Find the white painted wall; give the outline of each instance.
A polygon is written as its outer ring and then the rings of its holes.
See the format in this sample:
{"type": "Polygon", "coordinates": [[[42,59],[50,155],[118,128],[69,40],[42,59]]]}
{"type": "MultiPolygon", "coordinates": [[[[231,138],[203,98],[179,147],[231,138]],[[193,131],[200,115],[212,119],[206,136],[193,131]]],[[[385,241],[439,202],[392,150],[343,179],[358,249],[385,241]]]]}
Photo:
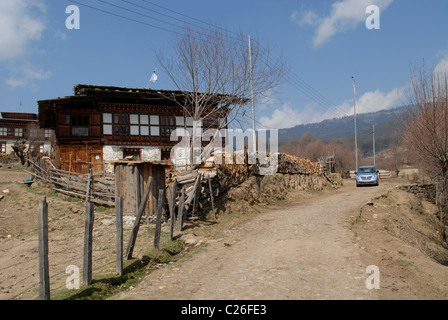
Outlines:
{"type": "MultiPolygon", "coordinates": [[[[12,149],[13,145],[18,141],[14,140],[6,140],[6,154],[8,154],[8,155],[14,152],[13,147],[12,149]]],[[[51,143],[49,142],[45,142],[44,145],[44,153],[52,154],[50,153],[52,152],[51,143]]],[[[27,149],[29,147],[28,143],[27,145],[27,149]]]]}
{"type": "MultiPolygon", "coordinates": [[[[161,151],[158,147],[142,146],[125,146],[127,145],[113,146],[107,145],[103,147],[103,162],[118,160],[123,160],[123,149],[128,148],[136,148],[141,149],[141,161],[161,161],[161,151]]],[[[105,170],[109,173],[113,173],[113,166],[109,165],[105,170]]]]}

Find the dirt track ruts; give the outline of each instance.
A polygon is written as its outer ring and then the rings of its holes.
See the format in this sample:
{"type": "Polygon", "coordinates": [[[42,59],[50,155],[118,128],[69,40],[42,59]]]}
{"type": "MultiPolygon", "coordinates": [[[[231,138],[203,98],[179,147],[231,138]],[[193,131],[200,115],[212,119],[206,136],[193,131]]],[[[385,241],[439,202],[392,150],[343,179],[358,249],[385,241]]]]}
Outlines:
{"type": "Polygon", "coordinates": [[[347,226],[347,219],[363,204],[367,202],[380,191],[394,185],[386,182],[375,188],[356,188],[350,184],[337,191],[315,196],[309,199],[295,202],[269,209],[252,217],[249,221],[228,231],[222,240],[209,242],[208,246],[187,260],[156,271],[148,276],[134,289],[119,295],[113,299],[178,300],[202,300],[264,299],[271,300],[332,299],[377,299],[376,291],[366,289],[367,266],[361,262],[360,253],[362,249],[357,246],[354,234],[347,226]]]}

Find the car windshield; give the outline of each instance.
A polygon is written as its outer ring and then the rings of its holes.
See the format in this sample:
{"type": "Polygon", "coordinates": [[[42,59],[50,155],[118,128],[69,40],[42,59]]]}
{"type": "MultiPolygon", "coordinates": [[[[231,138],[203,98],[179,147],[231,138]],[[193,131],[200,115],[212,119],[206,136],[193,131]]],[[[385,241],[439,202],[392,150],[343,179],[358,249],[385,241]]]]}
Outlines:
{"type": "Polygon", "coordinates": [[[360,168],[358,169],[358,173],[364,174],[367,173],[376,173],[376,168],[374,167],[368,167],[366,168],[360,168]]]}

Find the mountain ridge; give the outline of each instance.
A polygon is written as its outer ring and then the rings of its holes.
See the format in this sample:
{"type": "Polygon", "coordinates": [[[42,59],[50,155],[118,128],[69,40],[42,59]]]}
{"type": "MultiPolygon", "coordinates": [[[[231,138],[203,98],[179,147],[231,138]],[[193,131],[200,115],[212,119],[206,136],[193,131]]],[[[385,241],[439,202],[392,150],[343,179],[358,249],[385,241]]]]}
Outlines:
{"type": "MultiPolygon", "coordinates": [[[[375,125],[375,143],[377,152],[389,147],[396,134],[401,131],[402,116],[407,107],[403,106],[391,109],[387,109],[369,113],[357,114],[356,121],[357,119],[358,146],[366,156],[372,152],[373,137],[372,132],[373,125],[375,125]]],[[[296,126],[291,128],[279,130],[279,147],[293,139],[298,141],[304,133],[311,132],[315,137],[324,141],[328,141],[340,139],[346,139],[349,141],[354,141],[354,116],[348,116],[341,118],[328,119],[318,123],[304,124],[296,126]]]]}

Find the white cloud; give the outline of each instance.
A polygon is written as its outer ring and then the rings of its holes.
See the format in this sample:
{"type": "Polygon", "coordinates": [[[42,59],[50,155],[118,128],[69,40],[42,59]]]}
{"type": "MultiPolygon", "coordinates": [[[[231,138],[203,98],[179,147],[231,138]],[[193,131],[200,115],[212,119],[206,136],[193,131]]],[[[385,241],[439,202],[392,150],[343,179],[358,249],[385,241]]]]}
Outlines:
{"type": "Polygon", "coordinates": [[[315,106],[311,105],[301,109],[293,108],[288,104],[284,104],[280,109],[275,109],[271,116],[269,117],[266,116],[259,119],[260,127],[268,129],[277,129],[290,128],[301,124],[308,123],[319,122],[323,120],[322,115],[316,112],[315,106]]]}
{"type": "MultiPolygon", "coordinates": [[[[365,113],[374,112],[382,110],[388,109],[402,105],[404,102],[406,87],[394,89],[387,93],[384,93],[378,90],[364,93],[361,97],[357,98],[356,103],[356,110],[358,114],[365,113]]],[[[342,104],[336,107],[335,109],[337,113],[344,116],[353,115],[354,111],[353,100],[347,100],[342,104]]]]}
{"type": "Polygon", "coordinates": [[[14,88],[27,86],[38,80],[48,79],[52,74],[39,66],[35,66],[30,62],[30,58],[37,52],[42,52],[31,45],[41,40],[43,33],[46,28],[45,22],[46,4],[44,0],[0,0],[0,61],[5,67],[9,71],[9,75],[5,77],[7,86],[14,88]]]}
{"type": "Polygon", "coordinates": [[[32,12],[36,9],[41,13],[45,11],[45,6],[43,2],[39,0],[0,0],[0,60],[8,60],[27,54],[28,45],[33,41],[40,40],[42,33],[45,29],[45,23],[38,17],[34,16],[32,12]]]}
{"type": "Polygon", "coordinates": [[[333,3],[330,14],[326,17],[319,18],[313,11],[307,11],[300,14],[296,11],[291,15],[291,20],[297,22],[300,26],[311,25],[317,29],[313,41],[313,46],[318,47],[324,44],[332,37],[338,33],[354,28],[361,23],[364,23],[367,17],[366,12],[366,8],[370,5],[376,5],[380,8],[381,12],[387,8],[394,0],[342,0],[337,2],[333,3]]]}
{"type": "MultiPolygon", "coordinates": [[[[324,112],[315,105],[309,105],[304,108],[293,108],[288,104],[284,104],[280,109],[275,109],[270,117],[262,117],[259,121],[262,127],[269,129],[277,129],[290,128],[300,124],[313,123],[317,123],[327,119],[334,118],[338,116],[350,116],[354,114],[353,104],[353,100],[348,100],[340,105],[333,108],[329,111],[324,112]]],[[[394,89],[387,93],[384,93],[378,90],[365,93],[356,101],[356,106],[357,114],[374,112],[399,106],[403,104],[403,97],[405,93],[406,87],[394,89]]]]}
{"type": "Polygon", "coordinates": [[[443,74],[448,75],[448,54],[435,66],[434,71],[437,74],[443,74]]]}
{"type": "Polygon", "coordinates": [[[299,14],[299,11],[294,11],[291,15],[291,21],[292,21],[296,23],[301,27],[310,25],[311,26],[317,24],[318,20],[318,17],[316,13],[312,11],[306,11],[299,14]]]}
{"type": "Polygon", "coordinates": [[[19,87],[24,87],[28,85],[36,80],[44,80],[49,78],[52,76],[51,72],[43,70],[42,68],[33,66],[28,62],[22,62],[19,66],[15,67],[12,73],[13,75],[9,77],[6,82],[9,86],[14,88],[19,87]]]}

